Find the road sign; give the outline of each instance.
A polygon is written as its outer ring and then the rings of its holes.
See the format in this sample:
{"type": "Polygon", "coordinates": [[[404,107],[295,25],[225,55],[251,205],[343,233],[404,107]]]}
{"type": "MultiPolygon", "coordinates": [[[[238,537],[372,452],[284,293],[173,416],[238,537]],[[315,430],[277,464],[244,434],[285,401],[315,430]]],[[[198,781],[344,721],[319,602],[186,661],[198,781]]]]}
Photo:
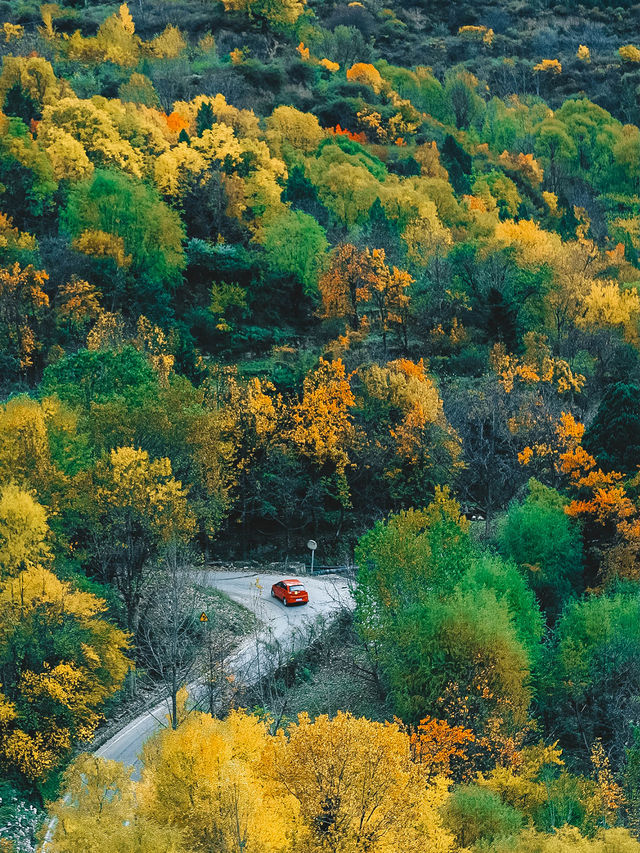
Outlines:
{"type": "Polygon", "coordinates": [[[307,542],[307,546],[311,553],[311,572],[313,575],[314,567],[314,561],[315,551],[317,548],[317,542],[311,539],[307,542]]]}
{"type": "Polygon", "coordinates": [[[206,613],[204,612],[202,612],[199,618],[201,623],[205,623],[208,622],[208,617],[206,613]]]}

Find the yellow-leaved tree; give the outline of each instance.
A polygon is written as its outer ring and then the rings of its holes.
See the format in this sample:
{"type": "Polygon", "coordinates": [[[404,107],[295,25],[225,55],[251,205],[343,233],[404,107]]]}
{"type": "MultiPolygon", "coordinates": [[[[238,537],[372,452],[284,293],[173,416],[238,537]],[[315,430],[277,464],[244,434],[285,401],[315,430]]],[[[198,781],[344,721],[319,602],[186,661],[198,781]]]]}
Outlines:
{"type": "Polygon", "coordinates": [[[310,113],[305,113],[289,106],[281,105],[276,108],[267,120],[267,138],[277,156],[281,156],[283,142],[306,153],[313,151],[324,137],[326,133],[321,127],[316,116],[310,113]]]}
{"type": "Polygon", "coordinates": [[[378,70],[374,66],[369,63],[364,63],[360,62],[352,65],[346,72],[347,80],[369,86],[378,94],[384,87],[384,81],[378,70]]]}
{"type": "Polygon", "coordinates": [[[69,330],[83,330],[90,321],[97,318],[100,313],[100,301],[101,293],[95,286],[73,274],[69,282],[60,286],[57,296],[57,308],[60,321],[68,326],[69,330]]]}
{"type": "Polygon", "coordinates": [[[177,730],[165,729],[154,736],[143,748],[142,780],[136,783],[120,765],[90,756],[80,756],[66,774],[68,795],[52,808],[59,821],[53,837],[52,853],[72,853],[84,849],[96,853],[146,853],[156,849],[162,853],[348,853],[448,853],[454,849],[452,836],[444,829],[439,811],[447,796],[448,780],[439,770],[447,771],[449,759],[468,738],[468,732],[451,730],[445,723],[421,737],[419,745],[398,723],[379,723],[340,712],[333,720],[321,715],[312,722],[306,714],[274,736],[269,733],[268,722],[236,709],[224,721],[196,711],[188,715],[177,730]]]}
{"type": "MultiPolygon", "coordinates": [[[[102,22],[95,37],[84,37],[79,30],[70,36],[66,35],[57,43],[69,59],[87,62],[111,62],[121,66],[128,67],[136,65],[140,55],[141,40],[135,33],[135,26],[127,4],[121,4],[117,12],[102,22]]],[[[50,30],[49,37],[55,38],[55,34],[50,30]]]]}
{"type": "Polygon", "coordinates": [[[17,771],[32,783],[41,783],[58,767],[76,742],[90,739],[100,720],[100,709],[106,699],[120,687],[130,664],[127,656],[128,640],[126,635],[103,617],[108,605],[95,595],[75,589],[70,583],[59,580],[43,563],[48,557],[46,538],[48,532],[44,510],[27,494],[12,486],[6,486],[0,498],[0,534],[2,538],[0,586],[0,767],[17,771]]]}
{"type": "Polygon", "coordinates": [[[65,162],[70,162],[71,158],[78,158],[72,169],[65,177],[73,179],[88,177],[91,170],[90,163],[99,167],[116,167],[138,178],[142,178],[144,167],[142,152],[120,133],[118,124],[122,124],[122,116],[112,115],[107,104],[68,96],[46,105],[38,131],[38,139],[45,147],[55,168],[60,170],[65,162]]]}
{"type": "Polygon", "coordinates": [[[195,521],[187,500],[187,492],[173,475],[169,458],[151,459],[147,452],[133,447],[120,447],[98,462],[93,470],[78,476],[78,508],[88,522],[90,550],[95,566],[103,578],[116,586],[126,607],[128,628],[136,632],[140,602],[147,574],[163,547],[173,542],[188,541],[195,531],[195,521]]]}
{"type": "Polygon", "coordinates": [[[3,103],[8,91],[14,87],[19,87],[31,100],[38,110],[42,110],[45,105],[54,103],[61,98],[73,94],[72,88],[66,80],[57,78],[51,64],[44,58],[34,53],[27,57],[7,55],[4,59],[0,76],[0,99],[3,103]]]}
{"type": "Polygon", "coordinates": [[[251,18],[263,18],[270,25],[276,29],[285,29],[294,25],[300,16],[304,13],[306,0],[222,0],[226,11],[235,11],[245,13],[251,18]]]}
{"type": "Polygon", "coordinates": [[[49,299],[44,289],[49,276],[44,270],[37,270],[31,265],[22,268],[16,262],[11,268],[0,268],[0,344],[6,355],[7,366],[19,373],[23,373],[34,364],[35,357],[41,346],[37,334],[44,309],[49,306],[49,299]]]}
{"type": "Polygon", "coordinates": [[[39,492],[50,482],[53,472],[53,465],[50,451],[45,406],[24,395],[12,398],[0,407],[0,477],[3,481],[14,480],[18,485],[30,488],[38,488],[39,492]]]}
{"type": "Polygon", "coordinates": [[[94,169],[94,165],[89,159],[83,144],[63,129],[55,127],[50,129],[47,135],[47,144],[45,151],[51,163],[54,176],[57,180],[79,181],[92,176],[94,169]]]}
{"type": "Polygon", "coordinates": [[[288,843],[297,833],[298,805],[282,786],[275,784],[266,755],[269,739],[267,725],[251,715],[236,710],[223,721],[198,713],[191,714],[177,730],[166,729],[146,744],[143,753],[144,768],[140,792],[144,813],[156,822],[180,827],[188,850],[227,853],[275,853],[289,849],[288,843]]]}
{"type": "Polygon", "coordinates": [[[599,330],[608,327],[620,330],[627,342],[638,345],[638,323],[640,319],[640,297],[635,289],[622,289],[616,281],[592,281],[590,285],[590,289],[581,296],[581,311],[576,320],[576,324],[582,328],[599,330]]]}
{"type": "Polygon", "coordinates": [[[461,446],[459,438],[447,421],[439,393],[422,360],[416,363],[406,359],[397,359],[383,366],[375,365],[357,370],[360,392],[357,403],[364,420],[368,424],[365,454],[370,466],[374,467],[374,460],[381,466],[380,479],[388,484],[393,500],[404,503],[413,503],[428,500],[435,485],[448,482],[460,467],[461,446]]]}
{"type": "Polygon", "coordinates": [[[443,853],[452,849],[454,840],[443,828],[438,811],[447,795],[447,782],[440,777],[427,784],[425,766],[412,761],[410,737],[396,724],[373,722],[340,711],[332,720],[322,714],[312,722],[307,714],[300,714],[297,723],[290,726],[286,734],[279,732],[273,748],[274,776],[299,802],[302,819],[310,833],[309,851],[343,851],[347,853],[424,853],[443,853]]]}
{"type": "Polygon", "coordinates": [[[49,550],[47,542],[48,528],[46,511],[31,495],[14,484],[9,484],[0,489],[0,583],[10,577],[16,577],[22,570],[34,568],[49,558],[49,550]]]}
{"type": "Polygon", "coordinates": [[[130,770],[118,762],[101,759],[89,754],[81,754],[66,771],[62,788],[67,796],[57,802],[51,814],[57,819],[54,836],[48,846],[51,853],[76,853],[80,850],[104,853],[109,850],[125,853],[182,853],[186,850],[181,843],[182,834],[178,828],[167,824],[159,825],[139,812],[136,785],[131,777],[130,770]]]}
{"type": "Polygon", "coordinates": [[[355,437],[355,431],[350,410],[355,402],[343,362],[339,359],[332,362],[321,359],[317,370],[308,374],[304,381],[302,400],[291,409],[291,427],[288,437],[301,455],[309,459],[314,466],[317,476],[335,481],[337,499],[343,507],[349,505],[349,493],[346,478],[346,469],[350,463],[349,452],[355,437]]]}
{"type": "Polygon", "coordinates": [[[403,232],[402,237],[407,247],[407,253],[410,260],[419,267],[425,267],[431,259],[446,252],[453,242],[450,230],[443,226],[437,214],[436,205],[432,202],[426,202],[422,205],[424,209],[421,216],[409,222],[403,232]]]}

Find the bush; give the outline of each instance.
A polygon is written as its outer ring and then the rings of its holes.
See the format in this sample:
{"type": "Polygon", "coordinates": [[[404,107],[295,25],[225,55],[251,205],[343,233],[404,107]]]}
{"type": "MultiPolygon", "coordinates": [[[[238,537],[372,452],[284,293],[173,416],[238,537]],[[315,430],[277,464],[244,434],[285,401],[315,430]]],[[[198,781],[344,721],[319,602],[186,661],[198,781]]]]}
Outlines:
{"type": "MultiPolygon", "coordinates": [[[[23,799],[18,791],[9,782],[1,782],[0,787],[0,840],[8,842],[13,845],[10,849],[12,853],[35,853],[37,847],[36,836],[43,814],[35,805],[23,799]]],[[[4,845],[0,849],[5,850],[4,845]]]]}
{"type": "Polygon", "coordinates": [[[500,838],[516,835],[522,827],[523,817],[516,809],[503,803],[496,793],[475,785],[460,786],[451,796],[444,807],[444,819],[446,827],[453,833],[461,846],[467,847],[479,841],[491,841],[500,838]]]}

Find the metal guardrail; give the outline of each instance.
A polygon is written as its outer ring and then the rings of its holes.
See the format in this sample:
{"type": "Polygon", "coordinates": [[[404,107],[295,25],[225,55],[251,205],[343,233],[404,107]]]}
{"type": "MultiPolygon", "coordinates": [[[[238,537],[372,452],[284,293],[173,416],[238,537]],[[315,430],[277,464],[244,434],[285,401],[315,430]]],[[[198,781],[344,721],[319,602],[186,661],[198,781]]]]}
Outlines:
{"type": "Polygon", "coordinates": [[[307,566],[308,573],[313,575],[335,573],[347,573],[355,571],[355,566],[331,566],[315,565],[312,573],[310,570],[310,566],[307,566]]]}

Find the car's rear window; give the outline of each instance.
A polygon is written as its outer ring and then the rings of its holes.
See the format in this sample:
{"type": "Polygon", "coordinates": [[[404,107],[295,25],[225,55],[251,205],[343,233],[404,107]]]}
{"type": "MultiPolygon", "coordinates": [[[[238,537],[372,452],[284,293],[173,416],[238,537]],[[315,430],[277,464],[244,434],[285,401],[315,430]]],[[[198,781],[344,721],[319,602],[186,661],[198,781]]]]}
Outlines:
{"type": "Polygon", "coordinates": [[[301,585],[290,585],[288,590],[295,592],[300,591],[304,591],[304,587],[301,585]]]}

